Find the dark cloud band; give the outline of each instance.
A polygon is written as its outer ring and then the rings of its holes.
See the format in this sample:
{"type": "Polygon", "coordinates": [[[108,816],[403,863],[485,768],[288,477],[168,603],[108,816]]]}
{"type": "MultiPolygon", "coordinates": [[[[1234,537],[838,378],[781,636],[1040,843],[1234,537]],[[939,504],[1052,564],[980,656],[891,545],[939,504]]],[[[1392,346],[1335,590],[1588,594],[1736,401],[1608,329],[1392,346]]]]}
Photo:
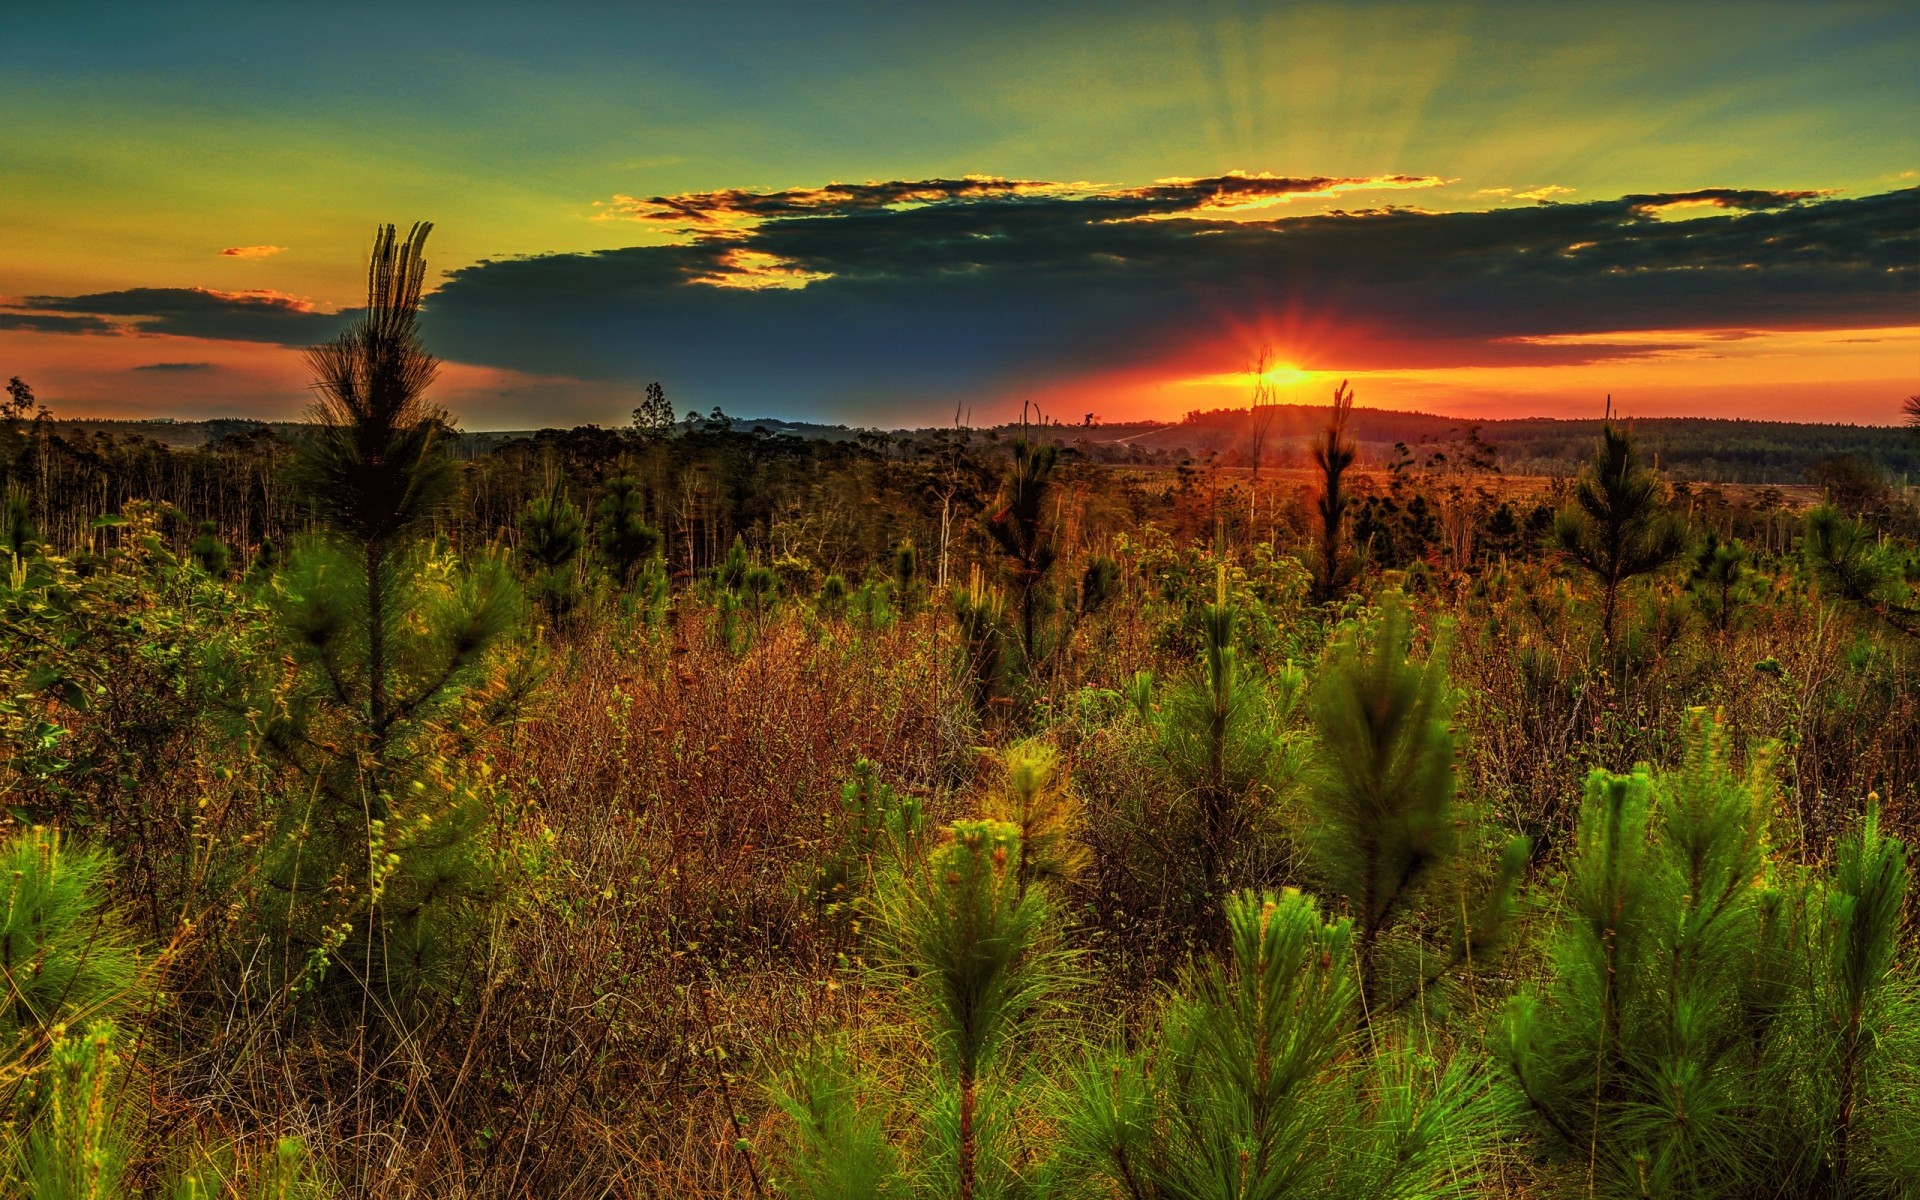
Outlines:
{"type": "MultiPolygon", "coordinates": [[[[1428,177],[1392,176],[1365,181],[1233,175],[1128,188],[975,178],[870,183],[768,193],[716,192],[640,201],[646,218],[688,231],[675,244],[482,262],[452,273],[429,300],[427,331],[434,350],[455,361],[603,381],[671,380],[706,404],[812,413],[915,404],[929,411],[995,388],[1120,368],[1218,372],[1243,361],[1248,340],[1282,340],[1302,366],[1350,370],[1590,361],[1651,353],[1637,332],[1683,329],[1845,329],[1914,324],[1920,289],[1920,188],[1844,200],[1813,192],[1716,188],[1455,213],[1392,207],[1256,220],[1234,210],[1277,196],[1422,184],[1428,177]],[[1708,212],[1691,220],[1664,219],[1685,207],[1708,212]]],[[[122,324],[147,332],[303,345],[325,340],[352,314],[324,314],[286,296],[179,289],[138,289],[76,297],[34,297],[0,317],[17,328],[89,331],[122,324]]]]}

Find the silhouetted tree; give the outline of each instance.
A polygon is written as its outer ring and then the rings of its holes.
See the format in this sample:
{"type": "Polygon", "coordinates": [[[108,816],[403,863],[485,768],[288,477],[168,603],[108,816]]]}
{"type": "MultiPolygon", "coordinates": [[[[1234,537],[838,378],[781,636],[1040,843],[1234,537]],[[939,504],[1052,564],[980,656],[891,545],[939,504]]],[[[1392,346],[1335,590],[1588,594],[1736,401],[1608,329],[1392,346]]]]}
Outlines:
{"type": "Polygon", "coordinates": [[[1343,519],[1351,501],[1343,486],[1343,476],[1357,458],[1357,447],[1348,434],[1354,394],[1343,380],[1334,395],[1328,424],[1313,448],[1313,459],[1322,476],[1322,490],[1315,508],[1320,520],[1318,540],[1319,549],[1314,591],[1315,599],[1323,603],[1338,599],[1351,575],[1342,548],[1343,519]]]}

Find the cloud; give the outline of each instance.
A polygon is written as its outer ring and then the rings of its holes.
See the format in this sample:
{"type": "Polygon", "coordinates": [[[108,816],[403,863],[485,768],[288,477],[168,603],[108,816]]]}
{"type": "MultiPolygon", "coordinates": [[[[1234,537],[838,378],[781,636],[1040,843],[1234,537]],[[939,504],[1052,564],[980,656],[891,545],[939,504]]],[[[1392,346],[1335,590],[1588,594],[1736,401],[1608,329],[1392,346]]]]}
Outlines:
{"type": "Polygon", "coordinates": [[[1514,199],[1533,201],[1546,201],[1555,196],[1571,194],[1575,189],[1559,185],[1549,184],[1513,194],[1514,199]]]}
{"type": "Polygon", "coordinates": [[[214,363],[203,361],[191,361],[187,362],[156,362],[132,367],[128,370],[144,372],[185,373],[212,372],[219,369],[214,363]]]}
{"type": "MultiPolygon", "coordinates": [[[[676,232],[667,244],[479,262],[452,273],[427,301],[427,344],[451,362],[573,380],[599,391],[660,381],[697,406],[853,419],[922,419],[1067,380],[1106,375],[1174,379],[1230,370],[1266,343],[1306,369],[1375,370],[1603,362],[1677,353],[1686,348],[1661,330],[1863,330],[1912,324],[1920,286],[1919,188],[1848,199],[1811,192],[1712,188],[1440,213],[1394,205],[1302,215],[1244,209],[1277,198],[1359,191],[1362,180],[1237,174],[1121,187],[982,177],[845,184],[762,193],[734,190],[635,200],[626,214],[676,232]],[[1676,222],[1661,214],[1691,204],[1707,214],[1676,222]]],[[[121,323],[139,331],[306,346],[326,339],[350,318],[277,293],[139,288],[79,297],[34,297],[0,316],[121,323]]],[[[1414,190],[1430,176],[1377,176],[1367,186],[1414,190]]]]}
{"type": "Polygon", "coordinates": [[[95,316],[77,316],[0,310],[0,330],[15,330],[35,332],[71,334],[80,333],[109,333],[118,331],[122,326],[95,316]]]}
{"type": "Polygon", "coordinates": [[[1757,211],[1790,207],[1811,200],[1825,198],[1834,195],[1833,189],[1786,191],[1746,189],[1706,188],[1688,192],[1624,197],[1625,201],[1641,213],[1655,213],[1678,207],[1701,207],[1740,211],[1757,211]]]}
{"type": "Polygon", "coordinates": [[[284,252],[287,248],[274,245],[255,245],[253,246],[238,246],[225,248],[220,251],[220,256],[247,259],[261,259],[273,256],[284,252]]]}
{"type": "Polygon", "coordinates": [[[1695,191],[1440,214],[1390,207],[1263,220],[1228,220],[1200,212],[1204,189],[1188,189],[1179,199],[1187,220],[1134,220],[1169,206],[1149,188],[1085,193],[1036,183],[893,208],[876,199],[924,190],[924,180],[863,192],[858,199],[782,196],[767,206],[737,195],[685,203],[690,211],[764,214],[721,239],[690,235],[676,244],[484,262],[457,272],[429,299],[428,330],[435,348],[457,360],[597,380],[680,380],[708,403],[848,412],[908,401],[931,411],[956,399],[1102,370],[1218,371],[1264,340],[1285,345],[1294,361],[1352,369],[1587,362],[1651,353],[1644,340],[1526,341],[1516,339],[1707,327],[1858,328],[1911,323],[1916,284],[1915,190],[1816,203],[1804,193],[1725,193],[1722,212],[1682,223],[1656,219],[1660,208],[1703,198],[1695,191]],[[744,270],[742,256],[787,273],[782,287],[715,286],[744,270]]]}
{"type": "MultiPolygon", "coordinates": [[[[127,290],[70,296],[29,296],[23,303],[0,309],[0,322],[45,320],[48,316],[75,323],[71,332],[112,331],[305,346],[326,339],[343,326],[349,314],[325,314],[306,299],[271,290],[225,291],[201,288],[136,288],[127,290]]],[[[63,331],[49,325],[46,332],[63,331]]]]}
{"type": "Polygon", "coordinates": [[[1117,187],[1084,182],[1062,183],[978,175],[910,181],[870,181],[859,184],[832,182],[820,187],[761,192],[738,189],[688,193],[639,199],[619,193],[603,204],[602,219],[620,218],[673,227],[684,233],[707,239],[732,238],[763,221],[799,217],[829,217],[931,205],[973,204],[1041,197],[1101,205],[1117,218],[1206,214],[1265,206],[1302,196],[1321,196],[1357,190],[1437,187],[1447,182],[1438,176],[1302,177],[1232,171],[1215,177],[1169,177],[1141,187],[1117,187]]]}

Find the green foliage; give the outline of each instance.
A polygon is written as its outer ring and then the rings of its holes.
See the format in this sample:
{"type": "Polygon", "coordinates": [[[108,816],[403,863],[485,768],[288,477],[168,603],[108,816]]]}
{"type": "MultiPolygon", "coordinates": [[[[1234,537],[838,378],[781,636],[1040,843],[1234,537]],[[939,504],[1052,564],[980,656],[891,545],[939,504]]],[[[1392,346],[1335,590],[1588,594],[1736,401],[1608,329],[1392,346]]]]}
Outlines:
{"type": "MultiPolygon", "coordinates": [[[[623,588],[629,586],[638,568],[660,555],[663,541],[660,532],[645,522],[645,498],[636,479],[622,472],[605,480],[603,496],[594,508],[596,545],[613,570],[617,583],[623,588]]],[[[671,424],[670,410],[666,424],[671,424]]]]}
{"type": "Polygon", "coordinates": [[[551,495],[531,500],[524,509],[518,523],[520,538],[519,553],[531,583],[531,593],[552,621],[571,610],[578,600],[579,585],[574,563],[585,544],[583,519],[577,507],[563,497],[551,495]]]}
{"type": "MultiPolygon", "coordinates": [[[[1396,998],[1380,990],[1379,946],[1382,937],[1429,896],[1437,879],[1459,865],[1466,821],[1455,799],[1457,755],[1447,663],[1449,633],[1443,626],[1424,663],[1411,657],[1412,617],[1404,599],[1390,593],[1377,624],[1369,628],[1349,623],[1332,642],[1318,671],[1310,699],[1318,759],[1306,790],[1303,837],[1310,871],[1347,902],[1357,927],[1357,949],[1362,981],[1370,1008],[1390,1007],[1396,998]]],[[[1504,926],[1526,853],[1524,842],[1507,849],[1492,887],[1465,928],[1456,928],[1453,952],[1421,968],[1428,977],[1491,943],[1504,926]]],[[[1466,901],[1449,898],[1448,908],[1458,910],[1466,901]]]]}
{"type": "Polygon", "coordinates": [[[0,924],[0,1053],[19,1054],[21,1045],[43,1038],[50,1027],[113,1014],[142,995],[142,961],[120,916],[106,904],[113,863],[103,851],[67,845],[57,829],[36,827],[10,836],[0,851],[0,872],[7,882],[0,924]]]}
{"type": "Polygon", "coordinates": [[[228,573],[231,557],[230,548],[218,538],[218,525],[211,521],[204,521],[199,524],[197,535],[189,547],[189,553],[193,560],[210,576],[217,579],[225,578],[228,573]]]}
{"type": "Polygon", "coordinates": [[[1745,545],[1737,539],[1722,541],[1716,532],[1709,531],[1695,555],[1689,582],[1702,601],[1719,634],[1724,638],[1731,625],[1734,612],[1741,598],[1742,585],[1748,572],[1751,556],[1745,545]]]}
{"type": "Polygon", "coordinates": [[[1824,588],[1843,601],[1877,617],[1888,626],[1910,637],[1920,637],[1920,606],[1916,604],[1896,551],[1864,524],[1828,504],[1811,509],[1806,520],[1805,556],[1824,588]]]}
{"type": "Polygon", "coordinates": [[[1370,1053],[1355,1038],[1360,1009],[1350,922],[1323,922],[1311,898],[1291,891],[1283,895],[1238,892],[1225,901],[1228,957],[1193,965],[1166,1004],[1146,1048],[1136,1054],[1117,1050],[1094,1058],[1069,1085],[1061,1132],[1073,1157],[1123,1195],[1144,1200],[1190,1200],[1346,1196],[1424,1197],[1472,1194],[1499,1123],[1486,1085],[1465,1068],[1423,1071],[1410,1051],[1377,1043],[1370,1053]]]}
{"type": "Polygon", "coordinates": [[[1610,653],[1615,642],[1620,588],[1629,580],[1659,570],[1680,555],[1685,543],[1684,527],[1665,507],[1657,474],[1640,463],[1630,428],[1609,422],[1604,425],[1593,456],[1576,484],[1573,503],[1559,513],[1553,533],[1561,555],[1596,578],[1602,590],[1602,633],[1610,653]]]}
{"type": "Polygon", "coordinates": [[[1681,766],[1673,772],[1591,777],[1568,876],[1565,914],[1550,943],[1551,983],[1515,1001],[1497,1046],[1525,1097],[1558,1144],[1563,1163],[1604,1195],[1655,1197],[1901,1195],[1890,1164],[1907,1155],[1920,1123],[1920,1104],[1910,1090],[1892,1091],[1887,1055],[1916,1016],[1911,972],[1895,967],[1905,940],[1899,917],[1907,886],[1904,847],[1880,835],[1873,814],[1840,848],[1826,882],[1768,868],[1765,825],[1773,799],[1764,755],[1744,779],[1729,766],[1725,737],[1713,722],[1696,713],[1681,766]]]}
{"type": "Polygon", "coordinates": [[[1158,710],[1136,698],[1136,704],[1149,718],[1148,733],[1161,766],[1186,802],[1192,822],[1179,854],[1190,854],[1200,873],[1203,922],[1215,919],[1205,908],[1234,881],[1258,877],[1273,852],[1271,818],[1275,802],[1288,790],[1299,771],[1286,725],[1303,691],[1303,676],[1291,667],[1270,682],[1257,667],[1244,661],[1236,636],[1237,608],[1228,601],[1224,569],[1216,580],[1216,600],[1201,611],[1204,639],[1198,670],[1169,689],[1158,710]]]}
{"type": "Polygon", "coordinates": [[[986,530],[1007,561],[1008,577],[1017,613],[1021,669],[1030,675],[1038,669],[1043,649],[1041,625],[1049,609],[1048,577],[1058,555],[1054,528],[1045,511],[1052,473],[1058,463],[1059,447],[1054,443],[1023,437],[1013,441],[1011,464],[1003,488],[998,509],[987,518],[986,530]]]}
{"type": "Polygon", "coordinates": [[[118,1032],[110,1021],[92,1023],[84,1035],[75,1038],[56,1028],[47,1063],[38,1081],[40,1093],[17,1167],[27,1194],[37,1200],[120,1200],[133,1144],[125,1126],[118,1074],[123,1061],[113,1045],[118,1032]]]}

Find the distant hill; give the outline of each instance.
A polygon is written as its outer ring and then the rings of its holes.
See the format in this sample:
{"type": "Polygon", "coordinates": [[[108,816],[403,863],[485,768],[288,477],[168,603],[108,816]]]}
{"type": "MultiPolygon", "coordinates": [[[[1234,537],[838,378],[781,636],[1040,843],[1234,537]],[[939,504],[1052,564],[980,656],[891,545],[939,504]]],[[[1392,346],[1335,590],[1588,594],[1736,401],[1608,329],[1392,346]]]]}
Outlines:
{"type": "MultiPolygon", "coordinates": [[[[1815,462],[1854,454],[1874,462],[1895,481],[1920,473],[1920,442],[1902,427],[1682,417],[1631,419],[1639,445],[1671,475],[1705,482],[1800,483],[1815,462]]],[[[1599,419],[1526,418],[1481,420],[1356,407],[1350,429],[1361,446],[1363,463],[1379,465],[1393,460],[1401,443],[1416,460],[1464,440],[1470,430],[1498,452],[1500,467],[1509,474],[1571,474],[1589,456],[1602,423],[1599,419]]],[[[1252,415],[1245,409],[1196,412],[1176,424],[1143,422],[1055,428],[1056,435],[1099,456],[1136,451],[1182,457],[1213,455],[1228,465],[1250,460],[1252,415]]],[[[1275,405],[1262,461],[1285,465],[1306,463],[1310,444],[1328,421],[1325,406],[1275,405]]]]}
{"type": "MultiPolygon", "coordinates": [[[[1920,442],[1902,427],[1678,417],[1632,419],[1641,446],[1673,477],[1700,481],[1785,484],[1803,482],[1810,467],[1824,460],[1851,454],[1871,461],[1897,483],[1920,475],[1920,442]]],[[[1501,469],[1509,474],[1556,475],[1573,473],[1589,454],[1602,422],[1596,419],[1521,418],[1477,420],[1356,407],[1351,428],[1366,466],[1391,462],[1402,444],[1417,461],[1437,452],[1456,453],[1470,430],[1496,451],[1501,469]]],[[[1231,466],[1250,462],[1251,416],[1245,408],[1190,413],[1178,423],[1139,422],[1046,427],[1046,432],[1097,460],[1144,463],[1207,459],[1231,466]]],[[[60,420],[61,430],[149,440],[184,450],[228,437],[266,431],[282,438],[298,434],[300,423],[221,419],[204,421],[60,420]]],[[[1273,407],[1262,462],[1281,466],[1306,464],[1310,443],[1327,421],[1325,406],[1279,405],[1273,407]]],[[[734,430],[847,442],[869,431],[861,427],[759,418],[731,418],[734,430]]],[[[462,431],[456,450],[463,456],[483,455],[514,441],[537,437],[538,430],[462,431]]],[[[1008,425],[973,431],[988,439],[1015,436],[1019,427],[1008,425]]],[[[887,431],[907,442],[932,435],[935,429],[887,431]]]]}

